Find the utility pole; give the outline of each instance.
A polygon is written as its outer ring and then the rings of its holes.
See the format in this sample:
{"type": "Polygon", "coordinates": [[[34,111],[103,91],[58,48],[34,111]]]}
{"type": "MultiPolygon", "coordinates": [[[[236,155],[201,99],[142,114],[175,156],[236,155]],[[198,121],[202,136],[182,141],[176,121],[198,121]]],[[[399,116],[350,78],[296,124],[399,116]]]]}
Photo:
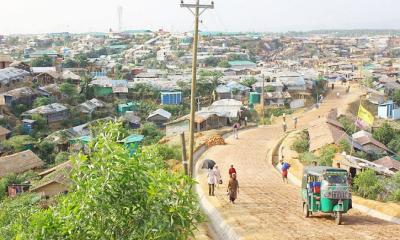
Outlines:
{"type": "Polygon", "coordinates": [[[214,1],[209,5],[204,4],[200,4],[200,0],[196,0],[196,4],[185,4],[183,0],[182,0],[180,6],[188,9],[192,12],[195,18],[194,34],[193,45],[193,52],[192,71],[191,94],[191,103],[190,118],[189,135],[190,133],[189,142],[189,176],[192,176],[193,170],[193,163],[194,143],[195,119],[196,97],[196,88],[197,66],[197,52],[198,48],[199,28],[199,17],[205,10],[214,8],[214,1]],[[200,9],[202,10],[200,13],[200,9]]]}
{"type": "Polygon", "coordinates": [[[262,123],[264,126],[265,122],[265,105],[264,107],[265,103],[264,96],[265,80],[265,76],[263,74],[262,90],[261,99],[260,103],[261,101],[262,111],[262,123]]]}

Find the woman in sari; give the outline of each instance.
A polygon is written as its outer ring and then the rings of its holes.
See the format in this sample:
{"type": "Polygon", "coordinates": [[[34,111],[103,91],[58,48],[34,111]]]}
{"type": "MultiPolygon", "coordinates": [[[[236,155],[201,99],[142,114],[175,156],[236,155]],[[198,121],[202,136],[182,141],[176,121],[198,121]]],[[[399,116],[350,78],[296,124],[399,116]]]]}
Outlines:
{"type": "Polygon", "coordinates": [[[229,181],[228,186],[228,193],[230,201],[230,202],[234,204],[234,202],[237,198],[238,192],[239,194],[239,187],[238,180],[236,178],[236,173],[233,173],[232,176],[229,181]]]}

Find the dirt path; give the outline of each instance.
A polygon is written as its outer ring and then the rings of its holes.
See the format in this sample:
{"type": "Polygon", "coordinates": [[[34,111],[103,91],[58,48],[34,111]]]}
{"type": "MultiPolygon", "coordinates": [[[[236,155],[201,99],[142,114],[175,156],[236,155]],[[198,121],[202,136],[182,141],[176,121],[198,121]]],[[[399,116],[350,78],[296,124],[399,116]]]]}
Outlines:
{"type": "MultiPolygon", "coordinates": [[[[201,157],[215,160],[220,167],[223,178],[224,184],[216,189],[216,197],[208,197],[209,201],[215,206],[223,217],[243,239],[357,239],[399,239],[400,225],[393,224],[370,217],[355,210],[352,210],[344,216],[344,225],[336,226],[332,217],[325,215],[317,215],[307,219],[303,218],[300,191],[295,185],[283,184],[280,177],[266,161],[266,155],[274,140],[282,134],[281,126],[274,126],[270,127],[259,128],[246,131],[240,134],[238,140],[231,138],[227,138],[227,145],[212,147],[201,157]],[[238,178],[240,186],[240,192],[237,204],[233,205],[229,203],[226,194],[226,184],[228,180],[227,170],[230,164],[234,164],[238,172],[238,178]]],[[[343,99],[330,99],[321,108],[301,116],[299,124],[304,126],[310,121],[330,110],[332,106],[343,106],[347,100],[343,99]]],[[[205,170],[200,170],[199,179],[204,192],[208,192],[206,183],[205,170]]]]}

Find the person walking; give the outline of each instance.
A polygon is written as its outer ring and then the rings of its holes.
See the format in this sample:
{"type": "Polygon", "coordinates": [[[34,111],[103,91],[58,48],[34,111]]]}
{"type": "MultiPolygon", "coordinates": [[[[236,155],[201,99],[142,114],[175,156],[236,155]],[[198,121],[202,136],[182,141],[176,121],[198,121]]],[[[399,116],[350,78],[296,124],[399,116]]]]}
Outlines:
{"type": "Polygon", "coordinates": [[[284,133],[285,132],[287,131],[287,125],[285,121],[283,121],[282,125],[284,133]]]}
{"type": "Polygon", "coordinates": [[[240,127],[240,123],[238,122],[236,122],[233,126],[233,132],[235,139],[238,139],[238,131],[240,127]]]}
{"type": "Polygon", "coordinates": [[[215,183],[217,186],[217,187],[221,184],[223,183],[222,180],[221,174],[219,169],[217,165],[215,165],[213,169],[214,173],[216,180],[215,178],[215,183]]]}
{"type": "Polygon", "coordinates": [[[228,172],[230,177],[232,177],[232,174],[236,174],[237,173],[236,170],[233,165],[231,165],[229,171],[228,172]]]}
{"type": "Polygon", "coordinates": [[[297,129],[297,124],[298,118],[296,116],[293,118],[294,124],[294,129],[297,129]]]}
{"type": "Polygon", "coordinates": [[[213,169],[209,168],[208,171],[207,178],[209,189],[209,196],[216,196],[214,195],[216,179],[215,172],[214,173],[213,169]]]}
{"type": "Polygon", "coordinates": [[[237,195],[239,194],[239,185],[238,181],[236,177],[236,173],[233,173],[232,176],[229,181],[228,186],[227,192],[228,192],[229,199],[232,204],[234,204],[236,199],[237,199],[237,195]]]}
{"type": "Polygon", "coordinates": [[[286,122],[286,115],[287,114],[283,113],[282,118],[283,118],[283,122],[287,123],[286,122]]]}
{"type": "Polygon", "coordinates": [[[283,182],[289,183],[288,182],[288,171],[290,167],[290,164],[285,162],[284,161],[282,156],[281,164],[282,176],[283,182]]]}

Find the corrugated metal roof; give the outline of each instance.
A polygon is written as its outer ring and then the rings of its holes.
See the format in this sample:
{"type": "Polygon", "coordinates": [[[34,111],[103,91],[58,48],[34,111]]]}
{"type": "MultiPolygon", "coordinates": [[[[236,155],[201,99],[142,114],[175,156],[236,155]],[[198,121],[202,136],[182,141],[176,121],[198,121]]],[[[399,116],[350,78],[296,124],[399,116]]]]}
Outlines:
{"type": "Polygon", "coordinates": [[[9,68],[0,69],[0,82],[4,84],[5,84],[12,80],[20,79],[24,79],[25,77],[30,75],[29,72],[25,71],[26,70],[19,69],[12,67],[7,67],[9,68]]]}
{"type": "Polygon", "coordinates": [[[46,114],[51,113],[64,111],[68,109],[67,107],[61,104],[57,103],[52,103],[54,104],[51,104],[39,107],[28,111],[22,114],[25,115],[29,115],[37,113],[40,114],[46,114]]]}
{"type": "Polygon", "coordinates": [[[168,119],[173,115],[169,112],[163,109],[157,109],[157,110],[152,112],[148,117],[149,118],[153,117],[154,116],[159,115],[164,117],[168,119]]]}

